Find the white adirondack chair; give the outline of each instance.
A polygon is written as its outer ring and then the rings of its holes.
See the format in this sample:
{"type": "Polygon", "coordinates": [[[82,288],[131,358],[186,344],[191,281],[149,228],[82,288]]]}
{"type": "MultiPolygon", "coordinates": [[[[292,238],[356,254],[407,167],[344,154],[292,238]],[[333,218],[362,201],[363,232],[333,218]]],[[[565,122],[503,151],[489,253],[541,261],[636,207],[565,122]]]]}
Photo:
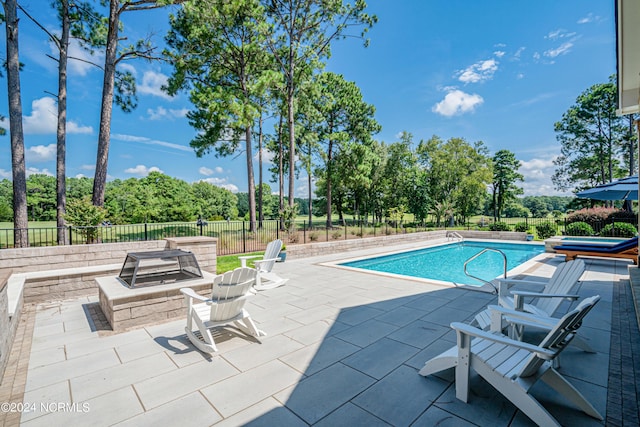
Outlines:
{"type": "Polygon", "coordinates": [[[180,290],[185,296],[187,307],[187,323],[185,330],[190,341],[201,351],[207,353],[214,353],[218,351],[210,329],[216,327],[232,324],[246,334],[251,336],[258,337],[266,335],[263,331],[259,330],[244,307],[247,298],[252,295],[250,291],[256,280],[257,273],[255,269],[242,267],[215,277],[213,282],[211,298],[207,298],[198,294],[190,288],[181,288],[180,290]],[[194,332],[194,325],[198,330],[194,332]]]}
{"type": "Polygon", "coordinates": [[[285,284],[289,280],[282,278],[272,271],[276,262],[281,258],[278,258],[283,243],[279,238],[267,244],[264,255],[242,256],[239,257],[242,267],[246,267],[247,261],[253,258],[258,258],[263,257],[260,260],[252,261],[257,271],[256,283],[254,287],[258,291],[276,288],[285,284]]]}
{"type": "MultiPolygon", "coordinates": [[[[466,403],[469,396],[469,380],[470,368],[474,370],[509,400],[535,423],[542,426],[560,426],[557,420],[528,392],[539,379],[543,381],[581,409],[585,413],[599,420],[604,419],[578,390],[573,387],[553,366],[552,362],[570,342],[585,316],[599,300],[599,296],[583,299],[577,307],[558,320],[553,328],[538,346],[511,339],[503,335],[482,330],[472,326],[455,322],[450,325],[457,332],[457,346],[428,361],[420,371],[420,375],[426,376],[455,366],[456,397],[466,403]]],[[[527,319],[530,314],[513,311],[514,315],[527,319]]]]}
{"type": "MultiPolygon", "coordinates": [[[[576,300],[579,295],[569,294],[576,285],[585,270],[585,263],[581,260],[575,260],[560,264],[547,282],[513,279],[499,279],[498,302],[500,306],[530,313],[545,317],[551,317],[559,307],[564,299],[576,300]],[[515,284],[544,286],[541,292],[513,291],[509,292],[509,288],[515,284]],[[524,302],[524,298],[537,298],[537,302],[533,304],[524,302]]],[[[482,329],[489,329],[492,323],[491,312],[488,308],[476,315],[475,320],[482,329]]]]}

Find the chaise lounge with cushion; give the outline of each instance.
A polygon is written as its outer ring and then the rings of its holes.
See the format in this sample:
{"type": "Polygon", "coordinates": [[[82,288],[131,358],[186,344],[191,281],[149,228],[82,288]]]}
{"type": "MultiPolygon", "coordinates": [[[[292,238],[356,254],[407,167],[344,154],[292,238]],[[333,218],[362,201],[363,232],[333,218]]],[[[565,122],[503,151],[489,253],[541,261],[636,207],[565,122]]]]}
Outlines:
{"type": "Polygon", "coordinates": [[[584,256],[605,257],[631,259],[636,264],[638,264],[638,237],[635,237],[614,245],[575,244],[567,245],[562,245],[554,247],[555,252],[566,255],[566,261],[575,259],[578,256],[584,256]]]}

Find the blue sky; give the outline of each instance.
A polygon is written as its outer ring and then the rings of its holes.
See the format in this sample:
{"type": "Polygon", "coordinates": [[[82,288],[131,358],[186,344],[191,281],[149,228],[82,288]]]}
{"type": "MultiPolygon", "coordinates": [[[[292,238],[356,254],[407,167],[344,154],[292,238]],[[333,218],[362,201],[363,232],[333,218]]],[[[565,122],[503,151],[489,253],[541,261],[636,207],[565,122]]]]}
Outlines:
{"type": "MultiPolygon", "coordinates": [[[[598,0],[542,0],[538,2],[453,0],[447,1],[403,0],[396,1],[368,0],[369,10],[380,20],[370,31],[370,47],[351,37],[334,43],[327,69],[357,83],[365,101],[376,106],[376,118],[383,128],[376,138],[387,143],[395,142],[402,131],[413,133],[415,144],[436,134],[442,138],[461,137],[470,142],[483,141],[492,154],[501,149],[511,150],[522,163],[525,195],[556,195],[550,179],[554,169],[552,162],[561,150],[552,128],[581,92],[594,84],[606,82],[615,69],[614,2],[598,0]]],[[[154,169],[189,182],[204,180],[234,191],[247,191],[244,156],[218,158],[211,154],[198,159],[188,144],[195,134],[184,115],[191,107],[185,92],[171,99],[159,89],[172,70],[168,65],[137,60],[123,64],[137,76],[139,107],[127,115],[114,107],[108,173],[110,178],[142,177],[154,169]]],[[[23,16],[20,22],[20,58],[24,65],[21,77],[27,172],[55,174],[55,133],[57,80],[56,63],[45,55],[57,55],[42,32],[23,16]]],[[[69,62],[67,159],[67,176],[93,176],[99,125],[102,71],[81,61],[69,62]]],[[[167,11],[133,12],[125,16],[125,33],[132,41],[153,32],[160,43],[167,28],[167,11]]],[[[52,30],[57,26],[51,10],[42,7],[42,0],[25,0],[20,3],[52,30]]],[[[0,178],[12,178],[9,136],[0,138],[0,178]]],[[[8,116],[5,78],[0,85],[0,115],[8,116]]],[[[307,196],[306,177],[302,175],[296,186],[296,195],[307,196]]],[[[71,55],[90,59],[87,53],[74,48],[71,55]]],[[[99,53],[93,59],[99,63],[103,60],[99,53]]]]}

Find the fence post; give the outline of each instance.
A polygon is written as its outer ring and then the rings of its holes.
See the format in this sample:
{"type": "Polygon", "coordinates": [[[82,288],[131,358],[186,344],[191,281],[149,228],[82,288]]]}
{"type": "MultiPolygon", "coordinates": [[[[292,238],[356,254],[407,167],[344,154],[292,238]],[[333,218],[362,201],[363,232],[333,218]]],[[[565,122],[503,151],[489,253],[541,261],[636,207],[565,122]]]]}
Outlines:
{"type": "Polygon", "coordinates": [[[73,241],[72,226],[68,226],[69,234],[69,245],[73,245],[73,241]]]}
{"type": "Polygon", "coordinates": [[[306,220],[303,220],[303,243],[306,243],[306,220]]]}
{"type": "Polygon", "coordinates": [[[245,221],[242,221],[242,235],[243,249],[243,253],[246,253],[246,236],[245,221]]]}
{"type": "Polygon", "coordinates": [[[147,223],[145,223],[144,226],[144,240],[147,241],[148,239],[148,234],[147,223]]]}

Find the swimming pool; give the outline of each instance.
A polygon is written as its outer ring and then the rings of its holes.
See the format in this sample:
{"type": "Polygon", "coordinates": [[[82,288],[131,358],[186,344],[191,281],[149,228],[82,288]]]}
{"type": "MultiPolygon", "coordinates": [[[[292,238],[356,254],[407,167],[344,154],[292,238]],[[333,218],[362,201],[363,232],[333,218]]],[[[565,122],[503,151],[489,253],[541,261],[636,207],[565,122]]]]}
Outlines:
{"type": "MultiPolygon", "coordinates": [[[[459,285],[483,286],[482,282],[468,277],[464,272],[464,262],[486,248],[497,249],[505,253],[507,260],[507,270],[511,270],[545,251],[544,244],[505,243],[492,241],[464,241],[399,253],[340,263],[340,266],[401,275],[453,283],[459,285]]],[[[503,275],[504,271],[503,257],[499,253],[487,252],[468,264],[468,272],[473,275],[488,281],[503,275]]]]}

